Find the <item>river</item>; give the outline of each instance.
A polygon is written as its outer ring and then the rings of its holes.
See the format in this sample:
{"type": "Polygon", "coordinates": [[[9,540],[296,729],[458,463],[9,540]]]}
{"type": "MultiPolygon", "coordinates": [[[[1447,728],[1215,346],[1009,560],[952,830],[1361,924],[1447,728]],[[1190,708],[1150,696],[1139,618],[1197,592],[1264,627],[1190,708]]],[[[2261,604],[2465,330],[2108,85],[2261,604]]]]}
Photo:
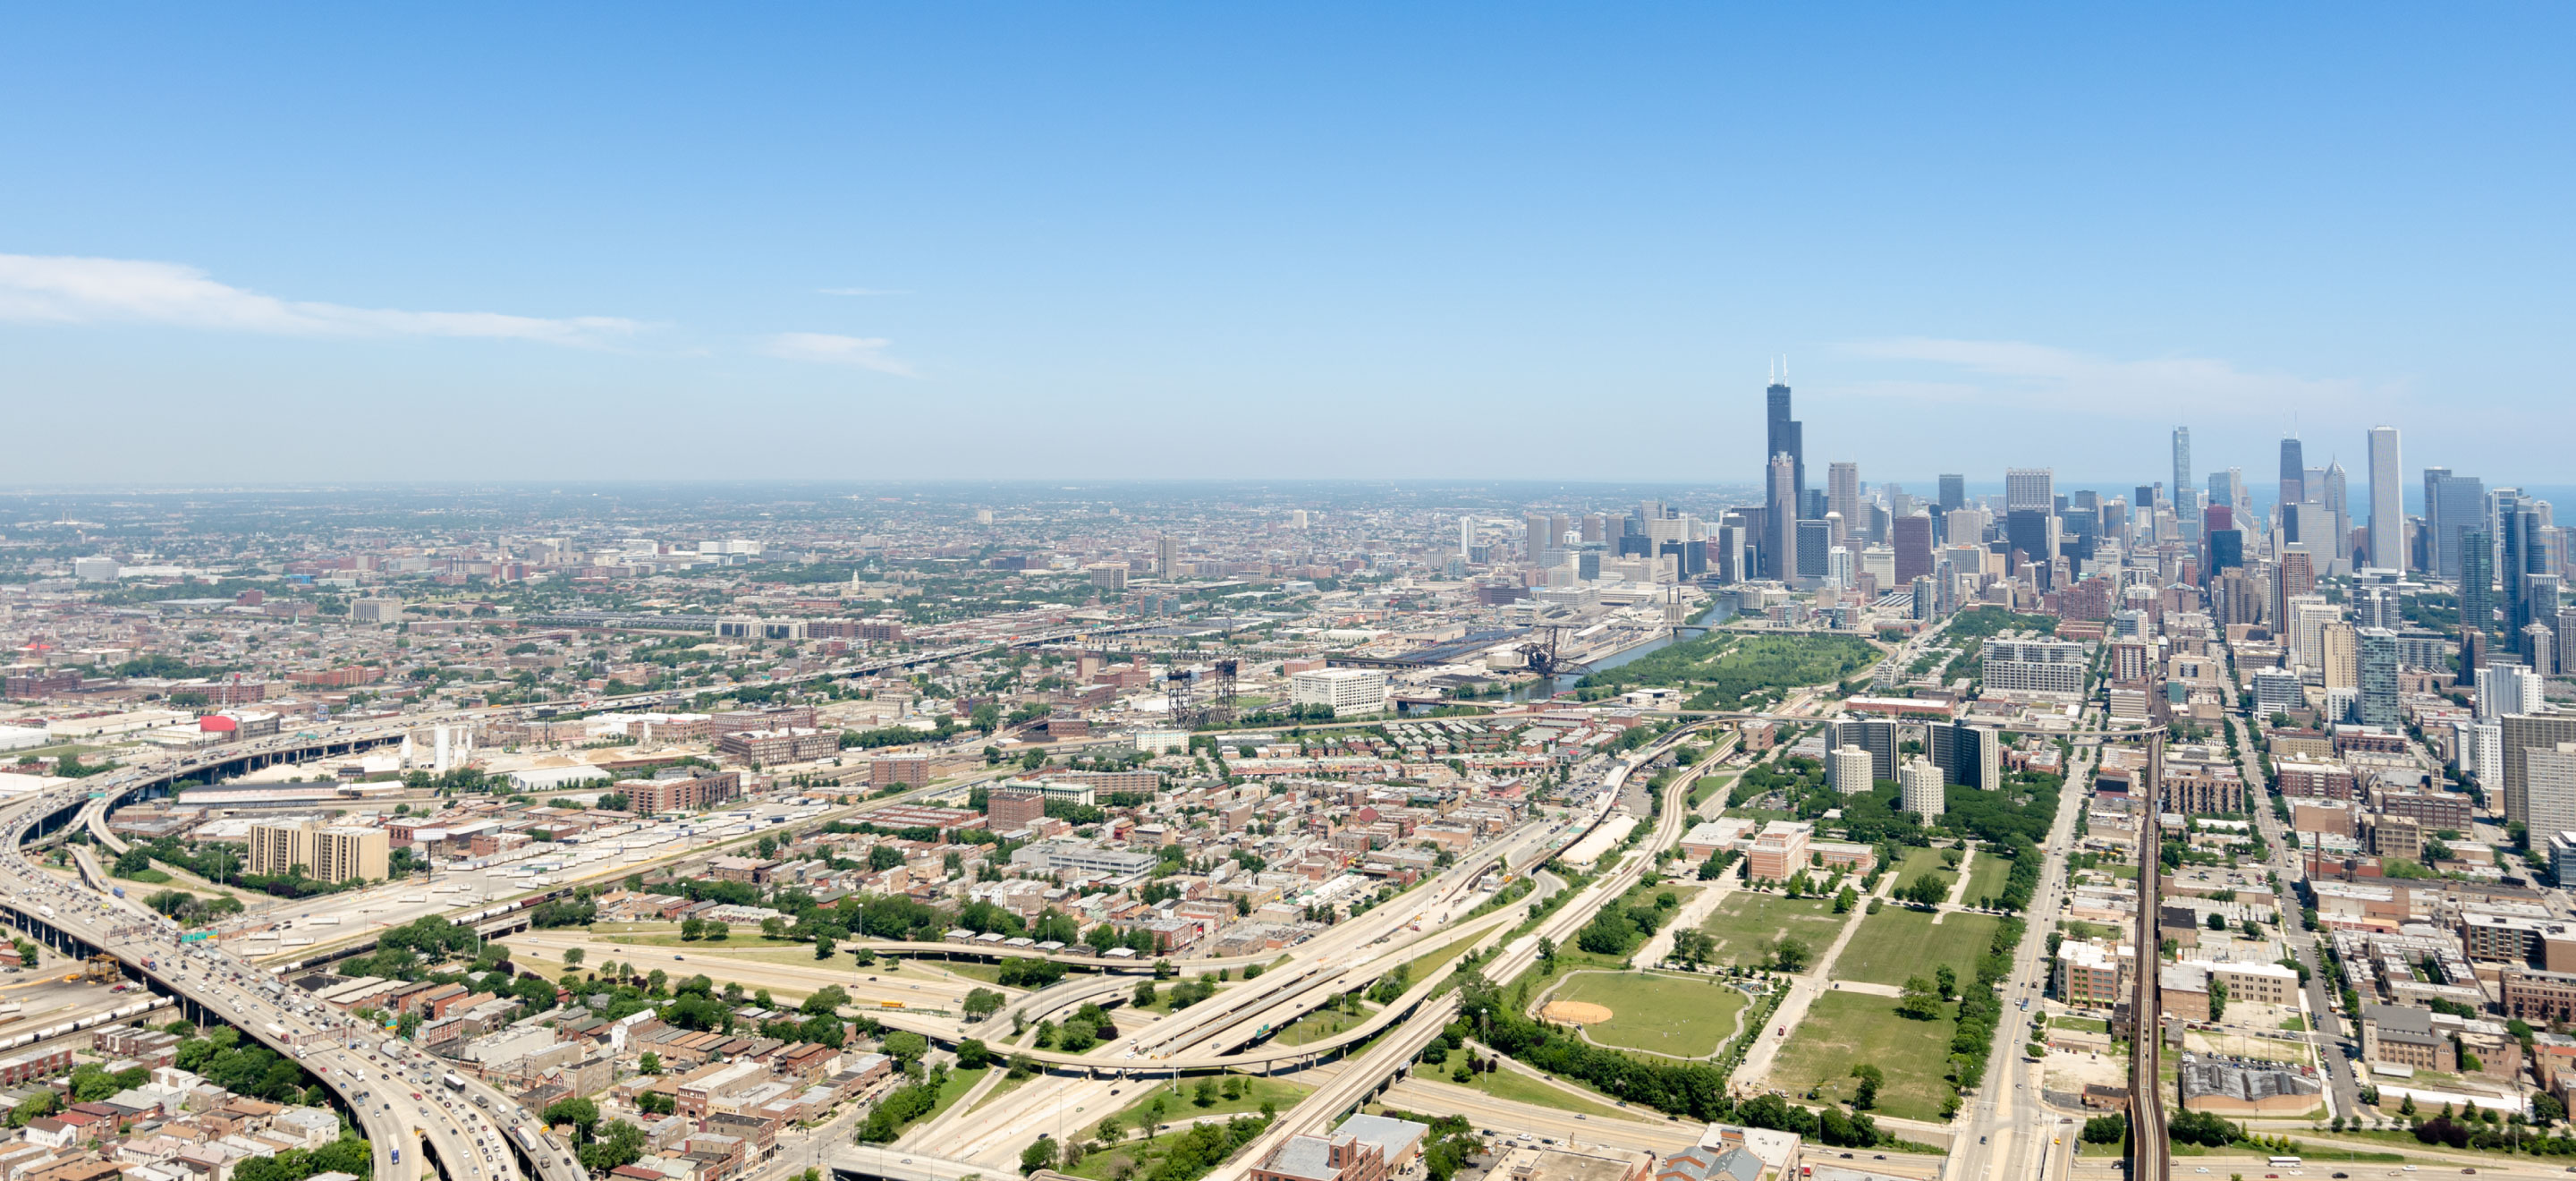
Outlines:
{"type": "MultiPolygon", "coordinates": [[[[1694,638],[1732,618],[1737,611],[1732,594],[1721,594],[1709,609],[1686,626],[1675,630],[1675,634],[1667,635],[1630,647],[1610,656],[1578,667],[1578,671],[1558,673],[1554,678],[1550,695],[1570,691],[1587,674],[1619,666],[1688,638],[1694,638]]],[[[1537,696],[1541,682],[1534,681],[1516,690],[1512,696],[1517,700],[1528,700],[1537,696]]]]}

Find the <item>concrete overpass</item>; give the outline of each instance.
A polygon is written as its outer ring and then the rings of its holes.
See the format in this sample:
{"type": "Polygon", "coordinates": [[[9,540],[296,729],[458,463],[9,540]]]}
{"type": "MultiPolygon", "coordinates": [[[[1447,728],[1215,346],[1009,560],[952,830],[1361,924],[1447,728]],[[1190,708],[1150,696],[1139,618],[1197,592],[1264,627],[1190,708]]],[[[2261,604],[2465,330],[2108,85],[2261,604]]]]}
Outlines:
{"type": "MultiPolygon", "coordinates": [[[[171,1001],[193,1022],[231,1024],[246,1037],[300,1063],[330,1089],[375,1148],[375,1176],[385,1181],[412,1181],[433,1176],[453,1181],[585,1181],[586,1173],[572,1155],[508,1097],[474,1082],[460,1090],[440,1086],[438,1061],[401,1045],[388,1054],[380,1032],[308,1001],[273,977],[211,943],[182,944],[178,927],[134,903],[58,880],[28,861],[22,845],[33,834],[58,829],[89,803],[89,793],[77,786],[55,788],[0,805],[0,920],[69,955],[113,955],[128,974],[171,1001]]],[[[103,880],[95,861],[85,859],[81,872],[91,881],[103,880]]]]}

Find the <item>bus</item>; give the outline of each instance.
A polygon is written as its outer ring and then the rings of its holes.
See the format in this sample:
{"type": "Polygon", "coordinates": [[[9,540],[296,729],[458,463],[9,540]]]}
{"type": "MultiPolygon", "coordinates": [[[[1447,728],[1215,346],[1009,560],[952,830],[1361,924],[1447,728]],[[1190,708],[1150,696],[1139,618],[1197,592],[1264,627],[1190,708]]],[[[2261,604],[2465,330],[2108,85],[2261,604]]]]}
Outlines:
{"type": "Polygon", "coordinates": [[[2277,1155],[2269,1157],[2268,1166],[2275,1168],[2296,1168],[2302,1165],[2302,1158],[2295,1156],[2277,1155]]]}

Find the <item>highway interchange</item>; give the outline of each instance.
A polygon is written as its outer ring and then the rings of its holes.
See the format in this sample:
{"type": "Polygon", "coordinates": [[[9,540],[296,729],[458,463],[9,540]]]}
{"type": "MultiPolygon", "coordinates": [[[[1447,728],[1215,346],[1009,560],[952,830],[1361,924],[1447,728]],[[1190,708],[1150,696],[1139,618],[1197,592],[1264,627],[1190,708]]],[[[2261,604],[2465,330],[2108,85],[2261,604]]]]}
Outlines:
{"type": "MultiPolygon", "coordinates": [[[[1215,1177],[1235,1181],[1287,1136],[1313,1131],[1399,1080],[1456,1009],[1455,993],[1426,978],[1369,1021],[1326,1040],[1290,1047],[1262,1042],[1264,1030],[1276,1028],[1436,946],[1476,934],[1489,978],[1507,980],[1533,963],[1541,936],[1564,944],[1604,904],[1631,886],[1690,822],[1687,775],[1674,782],[1651,835],[1533,930],[1497,947],[1540,894],[1463,927],[1448,924],[1477,901],[1473,884],[1496,861],[1517,868],[1565,833],[1553,823],[1526,825],[1425,884],[1294,949],[1291,965],[1221,992],[1217,1001],[1148,1021],[1126,1012],[1118,1040],[1085,1056],[1028,1050],[1052,1072],[978,1110],[971,1130],[941,1121],[940,1154],[903,1150],[900,1164],[873,1150],[817,1149],[815,1157],[850,1173],[930,1179],[993,1173],[1031,1134],[1067,1134],[1119,1108],[1121,1093],[1137,1079],[1212,1068],[1267,1072],[1313,1065],[1349,1046],[1365,1046],[1311,1075],[1321,1085],[1215,1177]]],[[[75,808],[97,813],[134,788],[256,753],[351,749],[388,741],[425,722],[416,718],[225,747],[192,763],[169,760],[0,805],[10,844],[6,869],[26,899],[43,899],[56,913],[37,917],[72,937],[111,950],[157,982],[279,1049],[291,1049],[357,1111],[379,1153],[379,1177],[400,1181],[419,1175],[420,1152],[392,1156],[403,1144],[426,1143],[457,1181],[539,1176],[547,1181],[575,1181],[581,1166],[507,1099],[470,1082],[463,1093],[449,1093],[432,1061],[404,1047],[393,1061],[354,1022],[297,1002],[266,970],[202,944],[180,952],[174,926],[135,907],[67,884],[28,863],[20,846],[38,821],[75,808]],[[533,1154],[505,1138],[505,1130],[535,1137],[533,1154]]],[[[2038,1102],[2038,1072],[2021,1064],[2016,1036],[2000,1034],[1988,1083],[1956,1126],[1946,1178],[2056,1175],[2073,1140],[2038,1102]]],[[[970,1024],[933,1014],[888,1015],[887,1023],[952,1043],[962,1037],[1007,1035],[1013,1010],[1033,1021],[1124,990],[1130,981],[1104,972],[1024,996],[988,1022],[970,1024]]],[[[2034,914],[2052,914],[2084,782],[2071,765],[2034,914]]],[[[1696,731],[1695,722],[1628,756],[1586,767],[1589,777],[1612,785],[1696,731]]],[[[2008,1001],[2034,995],[2044,981],[2043,939],[2024,940],[2007,990],[2008,1001]]],[[[579,941],[557,932],[528,937],[555,959],[579,941]]],[[[1600,1133],[1661,1141],[1645,1121],[1621,1121],[1600,1133]]],[[[1408,1095],[1447,1084],[1406,1079],[1408,1095]]],[[[965,985],[951,981],[932,995],[953,999],[965,985]]],[[[1192,972],[1239,965],[1188,960],[1192,972]]],[[[1806,721],[1799,701],[1780,720],[1806,721]]],[[[809,971],[794,973],[808,990],[819,985],[809,971]]],[[[898,987],[918,995],[922,982],[906,979],[898,987]]],[[[2007,1024],[2028,1018],[2008,1003],[2007,1024]]]]}

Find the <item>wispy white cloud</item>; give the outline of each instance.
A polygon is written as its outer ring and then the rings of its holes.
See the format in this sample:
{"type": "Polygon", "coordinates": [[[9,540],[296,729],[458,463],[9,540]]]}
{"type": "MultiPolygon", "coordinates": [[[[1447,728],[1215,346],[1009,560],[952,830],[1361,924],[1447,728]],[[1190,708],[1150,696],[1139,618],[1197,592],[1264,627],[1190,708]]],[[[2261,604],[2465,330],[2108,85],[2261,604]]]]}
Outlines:
{"type": "Polygon", "coordinates": [[[884,338],[866,338],[832,334],[792,332],[773,334],[763,340],[763,351],[771,356],[791,360],[851,366],[904,377],[918,376],[908,365],[884,354],[891,342],[884,338]]]}
{"type": "Polygon", "coordinates": [[[825,295],[855,297],[906,295],[911,291],[900,289],[883,289],[859,287],[835,287],[817,289],[817,293],[825,295]]]}
{"type": "Polygon", "coordinates": [[[1859,383],[1851,391],[1901,401],[2043,407],[2056,411],[2085,409],[2160,419],[2181,411],[2226,416],[2287,415],[2308,408],[2348,411],[2397,402],[2405,392],[2402,385],[2251,371],[2224,360],[2198,358],[2114,359],[2032,343],[1911,337],[1858,342],[1844,347],[1863,356],[1944,366],[1985,380],[1929,380],[1909,378],[1859,383]]]}
{"type": "Polygon", "coordinates": [[[167,262],[83,257],[0,254],[0,321],[65,324],[149,323],[209,330],[309,336],[421,336],[504,339],[596,347],[627,338],[644,327],[635,321],[616,317],[545,318],[486,312],[437,312],[360,308],[322,302],[286,300],[218,282],[197,268],[167,262]]]}

